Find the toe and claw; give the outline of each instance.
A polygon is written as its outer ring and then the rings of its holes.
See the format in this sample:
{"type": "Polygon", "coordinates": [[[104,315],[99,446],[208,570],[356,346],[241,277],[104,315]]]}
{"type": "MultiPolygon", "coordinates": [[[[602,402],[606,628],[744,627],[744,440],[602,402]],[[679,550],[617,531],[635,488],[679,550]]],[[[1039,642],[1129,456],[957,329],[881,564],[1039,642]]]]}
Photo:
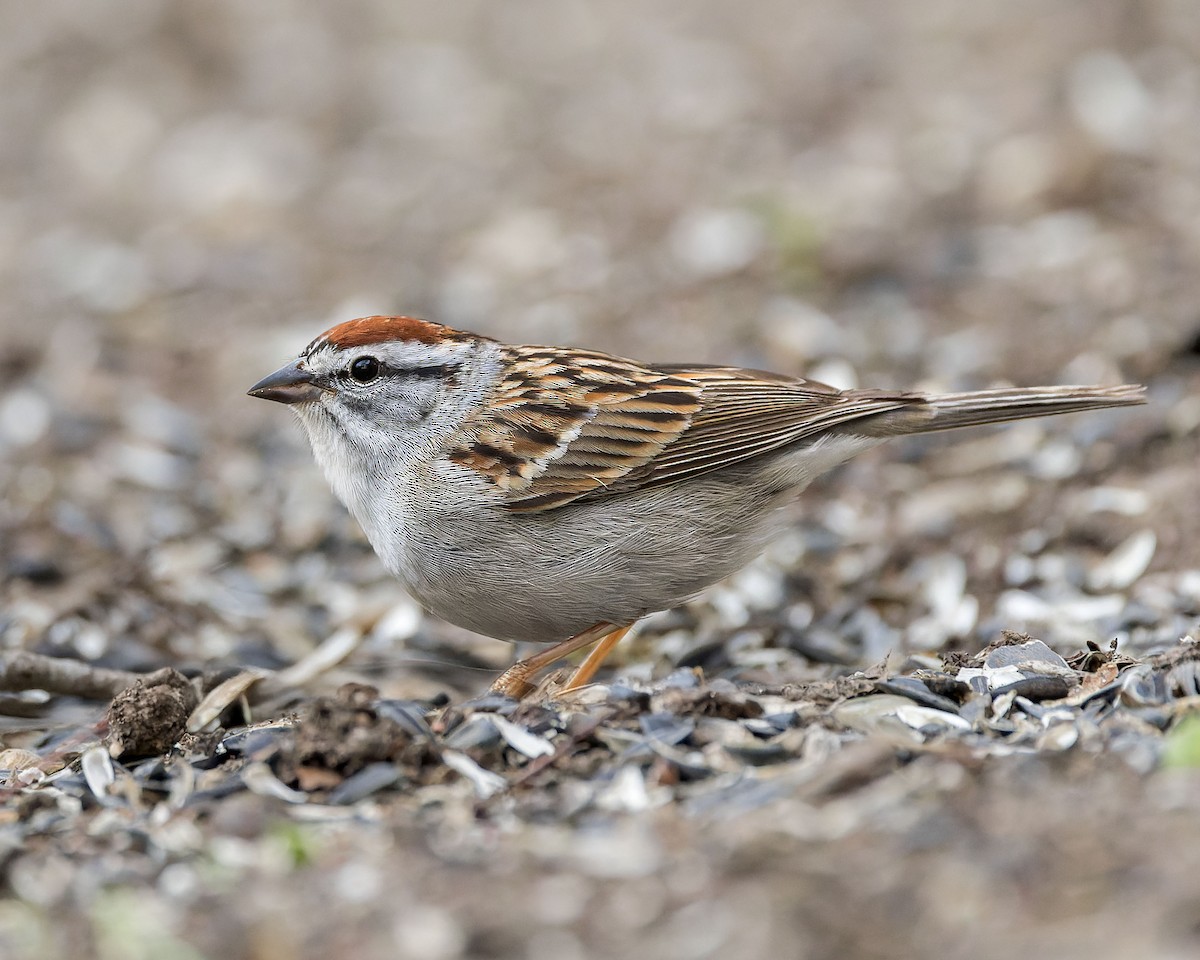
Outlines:
{"type": "Polygon", "coordinates": [[[537,654],[515,663],[491,684],[491,692],[520,699],[533,690],[532,678],[539,672],[563,657],[594,644],[587,656],[562,688],[563,692],[575,689],[588,683],[617,644],[631,629],[632,624],[618,625],[607,623],[600,623],[537,654]]]}

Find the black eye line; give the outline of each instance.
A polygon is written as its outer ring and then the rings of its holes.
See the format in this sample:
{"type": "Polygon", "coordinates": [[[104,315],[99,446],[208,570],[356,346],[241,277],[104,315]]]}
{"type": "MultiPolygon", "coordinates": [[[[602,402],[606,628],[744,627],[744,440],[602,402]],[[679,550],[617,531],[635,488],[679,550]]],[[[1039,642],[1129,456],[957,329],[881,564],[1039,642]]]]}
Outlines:
{"type": "Polygon", "coordinates": [[[441,364],[409,368],[398,372],[408,373],[419,378],[440,378],[459,370],[459,364],[441,364]]]}
{"type": "Polygon", "coordinates": [[[349,367],[343,368],[336,373],[340,380],[351,380],[361,386],[368,386],[387,376],[402,375],[409,375],[420,379],[443,378],[458,371],[462,365],[458,363],[452,363],[412,367],[394,367],[387,364],[382,361],[376,360],[379,366],[379,372],[372,380],[365,382],[354,380],[349,367]]]}

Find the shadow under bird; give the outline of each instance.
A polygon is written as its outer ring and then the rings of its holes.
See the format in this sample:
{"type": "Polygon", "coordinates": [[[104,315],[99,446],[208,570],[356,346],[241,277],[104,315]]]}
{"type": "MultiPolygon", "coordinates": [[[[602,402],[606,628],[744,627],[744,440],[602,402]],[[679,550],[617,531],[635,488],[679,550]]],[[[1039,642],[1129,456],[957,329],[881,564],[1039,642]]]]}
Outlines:
{"type": "Polygon", "coordinates": [[[293,361],[251,387],[249,395],[288,404],[297,412],[328,482],[362,527],[386,567],[429,612],[488,637],[554,644],[503,672],[491,689],[514,696],[526,694],[536,673],[572,651],[594,646],[566,688],[586,684],[617,641],[643,616],[677,605],[750,562],[787,523],[786,505],[815,478],[858,453],[896,436],[1143,403],[1144,388],[1136,385],[1009,388],[945,394],[863,389],[840,390],[815,381],[733,367],[643,363],[578,348],[511,345],[416,318],[373,316],[341,323],[317,338],[293,361]]]}

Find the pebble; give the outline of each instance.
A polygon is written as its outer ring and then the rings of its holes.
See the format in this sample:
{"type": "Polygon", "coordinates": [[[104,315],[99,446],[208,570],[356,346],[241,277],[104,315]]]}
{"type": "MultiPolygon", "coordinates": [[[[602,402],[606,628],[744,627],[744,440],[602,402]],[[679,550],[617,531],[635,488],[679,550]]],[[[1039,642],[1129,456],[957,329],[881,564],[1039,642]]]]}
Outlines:
{"type": "Polygon", "coordinates": [[[45,435],[51,424],[51,408],[46,399],[34,390],[26,388],[18,388],[8,392],[0,400],[0,445],[6,444],[12,447],[25,447],[34,444],[45,435]]]}
{"type": "Polygon", "coordinates": [[[423,615],[419,606],[411,598],[394,605],[376,624],[371,633],[370,642],[380,642],[388,644],[400,644],[414,636],[422,623],[423,615]]]}
{"type": "Polygon", "coordinates": [[[1096,592],[1127,589],[1146,572],[1152,562],[1157,546],[1157,537],[1153,530],[1143,529],[1132,534],[1089,572],[1087,580],[1088,588],[1096,592]]]}
{"type": "Polygon", "coordinates": [[[1036,747],[1039,751],[1049,751],[1062,752],[1075,746],[1079,741],[1080,736],[1077,728],[1073,723],[1065,722],[1052,724],[1037,740],[1036,747]]]}
{"type": "Polygon", "coordinates": [[[669,248],[677,264],[693,277],[706,278],[732,273],[747,267],[758,255],[765,241],[762,223],[748,211],[736,208],[692,210],[685,212],[672,227],[669,238],[669,248]]]}
{"type": "Polygon", "coordinates": [[[143,441],[171,452],[192,455],[198,455],[203,450],[203,430],[193,414],[159,397],[148,395],[143,395],[125,404],[122,409],[123,420],[129,432],[143,441]]]}
{"type": "Polygon", "coordinates": [[[1064,479],[1077,475],[1083,464],[1083,453],[1075,444],[1065,439],[1044,442],[1030,461],[1030,468],[1034,475],[1043,479],[1064,479]]]}
{"type": "Polygon", "coordinates": [[[929,731],[966,730],[971,725],[956,714],[915,704],[908,697],[891,694],[876,694],[850,700],[834,708],[833,715],[839,722],[867,733],[884,729],[895,730],[896,725],[887,721],[896,721],[918,734],[917,742],[923,741],[929,731]]]}
{"type": "Polygon", "coordinates": [[[695,719],[680,716],[668,712],[642,714],[639,718],[639,727],[648,741],[673,746],[683,742],[691,736],[695,729],[695,719]]]}
{"type": "Polygon", "coordinates": [[[1062,699],[1068,695],[1070,686],[1066,680],[1057,676],[1025,677],[993,689],[994,697],[999,698],[1011,693],[1035,702],[1062,699]]]}
{"type": "Polygon", "coordinates": [[[396,765],[389,763],[372,763],[344,780],[329,792],[327,802],[334,805],[347,805],[354,804],[381,791],[397,784],[402,778],[402,773],[396,765]]]}
{"type": "Polygon", "coordinates": [[[966,564],[959,556],[947,553],[938,553],[920,560],[913,568],[912,575],[921,585],[921,592],[934,617],[943,623],[955,619],[964,596],[967,578],[966,564]]]}
{"type": "Polygon", "coordinates": [[[1011,553],[1004,560],[1004,580],[1007,585],[1015,587],[1022,587],[1030,583],[1036,575],[1037,568],[1033,559],[1022,553],[1011,553]]]}
{"type": "Polygon", "coordinates": [[[545,738],[536,734],[498,714],[492,714],[491,721],[507,744],[518,752],[529,758],[554,755],[555,751],[553,744],[545,738]]]}
{"type": "Polygon", "coordinates": [[[1148,92],[1128,62],[1113,50],[1097,50],[1085,54],[1072,65],[1068,78],[1069,101],[1077,121],[1094,139],[1106,148],[1119,152],[1141,153],[1149,144],[1152,101],[1148,92]]]}
{"type": "Polygon", "coordinates": [[[442,759],[446,766],[463,776],[469,782],[480,799],[486,799],[506,788],[507,782],[504,778],[483,768],[468,756],[456,750],[445,750],[442,755],[442,759]]]}
{"type": "Polygon", "coordinates": [[[614,880],[629,880],[652,875],[661,869],[664,859],[661,843],[644,819],[631,818],[615,821],[612,825],[591,830],[580,830],[573,839],[566,853],[568,863],[585,876],[614,880]]]}
{"type": "Polygon", "coordinates": [[[139,442],[122,442],[114,445],[110,452],[114,466],[119,476],[132,482],[151,489],[163,491],[175,491],[184,487],[190,475],[191,467],[186,460],[165,450],[139,442]]]}
{"type": "Polygon", "coordinates": [[[109,792],[117,780],[112,758],[107,749],[102,746],[97,746],[86,751],[81,758],[81,768],[86,782],[94,797],[104,806],[119,805],[120,801],[109,792]]]}
{"type": "Polygon", "coordinates": [[[393,924],[393,933],[399,957],[418,957],[424,960],[453,960],[463,955],[468,944],[467,934],[462,925],[449,910],[430,904],[409,904],[406,909],[399,912],[393,924]]]}
{"type": "Polygon", "coordinates": [[[1062,657],[1047,646],[1043,641],[1034,639],[1018,644],[1011,644],[997,647],[988,653],[984,661],[988,668],[998,668],[1008,666],[1021,666],[1037,664],[1064,671],[1069,670],[1068,664],[1062,657]]]}
{"type": "Polygon", "coordinates": [[[594,800],[595,805],[598,809],[616,812],[637,813],[649,809],[652,803],[642,770],[638,766],[627,765],[620,768],[609,783],[602,787],[597,793],[594,800]]]}
{"type": "Polygon", "coordinates": [[[1107,512],[1123,516],[1139,516],[1145,514],[1150,506],[1149,496],[1144,490],[1106,486],[1092,488],[1077,495],[1072,502],[1080,512],[1095,513],[1107,512]]]}
{"type": "Polygon", "coordinates": [[[307,794],[301,791],[292,789],[280,781],[265,763],[255,762],[246,765],[241,771],[240,777],[245,786],[254,794],[281,800],[289,804],[305,804],[309,799],[307,794]]]}
{"type": "Polygon", "coordinates": [[[956,680],[969,683],[975,692],[984,693],[1021,680],[1025,677],[1015,665],[982,668],[966,667],[961,668],[956,675],[956,680]]]}
{"type": "Polygon", "coordinates": [[[1010,625],[1026,625],[1048,623],[1058,620],[1079,623],[1098,622],[1118,615],[1125,606],[1125,598],[1116,594],[1088,597],[1083,595],[1067,596],[1050,600],[1026,590],[1009,590],[1003,592],[996,602],[996,615],[1010,625]]]}
{"type": "Polygon", "coordinates": [[[499,730],[494,722],[494,715],[476,712],[463,723],[454,728],[445,739],[445,745],[456,750],[469,750],[479,748],[489,748],[499,743],[501,739],[499,730]]]}
{"type": "Polygon", "coordinates": [[[906,697],[923,706],[956,714],[960,711],[957,704],[949,698],[933,693],[921,681],[908,677],[897,677],[879,681],[876,686],[881,693],[896,694],[906,697]]]}

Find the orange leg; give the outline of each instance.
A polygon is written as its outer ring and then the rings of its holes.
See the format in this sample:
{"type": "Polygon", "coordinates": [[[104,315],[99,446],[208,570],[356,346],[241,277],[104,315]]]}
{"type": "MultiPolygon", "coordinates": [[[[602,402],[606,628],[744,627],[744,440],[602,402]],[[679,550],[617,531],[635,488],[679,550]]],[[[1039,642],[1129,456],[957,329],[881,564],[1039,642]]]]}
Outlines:
{"type": "Polygon", "coordinates": [[[572,690],[587,684],[592,678],[607,657],[619,642],[632,628],[633,624],[615,629],[596,644],[565,685],[564,691],[572,690]]]}
{"type": "Polygon", "coordinates": [[[603,653],[597,658],[594,653],[588,657],[572,678],[571,684],[576,685],[586,682],[599,666],[601,661],[630,626],[618,626],[605,622],[596,625],[535,655],[515,663],[496,679],[490,687],[491,692],[518,698],[528,694],[533,686],[529,679],[538,672],[561,658],[598,641],[602,641],[597,649],[603,648],[603,653]],[[590,670],[579,683],[574,682],[590,664],[590,670]],[[614,635],[611,644],[608,639],[614,635]]]}

